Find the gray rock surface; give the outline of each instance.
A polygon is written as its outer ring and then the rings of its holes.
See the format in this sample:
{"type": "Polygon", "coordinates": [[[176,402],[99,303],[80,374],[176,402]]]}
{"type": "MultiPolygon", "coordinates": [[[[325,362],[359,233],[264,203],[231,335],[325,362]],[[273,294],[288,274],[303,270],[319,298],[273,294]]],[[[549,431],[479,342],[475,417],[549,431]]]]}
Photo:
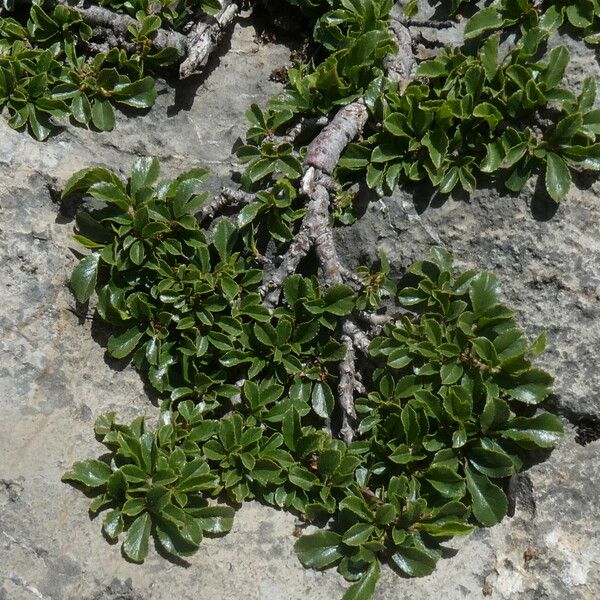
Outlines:
{"type": "MultiPolygon", "coordinates": [[[[109,546],[100,534],[100,523],[87,518],[88,499],[59,480],[62,473],[76,460],[102,452],[90,429],[96,416],[115,409],[123,420],[156,413],[138,375],[129,367],[104,359],[102,333],[74,313],[74,300],[65,285],[74,263],[71,220],[59,212],[51,194],[77,169],[99,163],[126,173],[137,155],[159,155],[166,175],[197,165],[210,166],[218,180],[229,178],[232,146],[245,129],[244,111],[252,101],[264,102],[277,88],[268,75],[287,61],[290,51],[280,44],[259,45],[251,23],[237,25],[230,49],[225,48],[203,80],[174,90],[163,83],[157,105],[145,116],[119,120],[115,131],[103,135],[70,126],[42,145],[0,121],[0,510],[0,599],[103,600],[301,600],[334,600],[341,597],[344,585],[337,573],[304,570],[293,554],[294,516],[249,502],[237,514],[233,533],[221,539],[207,540],[187,565],[170,563],[153,551],[142,567],[123,561],[118,545],[109,546]]],[[[494,189],[482,190],[468,201],[453,197],[442,203],[423,188],[402,191],[385,201],[386,211],[374,202],[355,225],[337,232],[341,253],[352,264],[373,260],[379,247],[387,252],[399,271],[413,260],[425,256],[431,243],[440,241],[455,253],[459,265],[488,268],[502,277],[506,298],[532,337],[546,329],[551,343],[543,361],[557,375],[555,405],[572,422],[585,415],[600,415],[600,231],[597,194],[600,183],[583,180],[555,213],[534,186],[515,197],[494,189]]],[[[599,440],[582,447],[575,442],[575,429],[566,421],[566,439],[547,461],[536,464],[520,477],[516,514],[493,529],[478,529],[470,538],[448,544],[457,554],[442,561],[433,576],[418,580],[401,579],[386,568],[377,593],[377,600],[490,597],[503,600],[532,599],[597,598],[600,584],[600,491],[599,440]]],[[[599,73],[593,54],[569,41],[576,55],[571,77],[575,86],[587,72],[599,73]]]]}

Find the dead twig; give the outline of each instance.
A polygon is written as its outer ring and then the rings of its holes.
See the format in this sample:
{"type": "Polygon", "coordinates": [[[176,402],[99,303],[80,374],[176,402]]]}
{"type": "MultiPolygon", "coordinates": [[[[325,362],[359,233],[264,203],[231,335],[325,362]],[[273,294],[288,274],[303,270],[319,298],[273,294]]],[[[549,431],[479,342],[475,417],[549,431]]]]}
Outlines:
{"type": "Polygon", "coordinates": [[[255,200],[255,195],[240,190],[236,190],[228,187],[223,187],[220,194],[209,200],[203,204],[197,216],[198,221],[202,222],[208,219],[213,219],[225,210],[229,208],[242,206],[250,203],[255,200]]]}
{"type": "MultiPolygon", "coordinates": [[[[153,49],[160,50],[168,48],[175,48],[182,59],[179,69],[179,77],[183,79],[202,71],[210,56],[214,51],[239,12],[239,6],[231,0],[222,0],[222,9],[215,15],[197,23],[188,35],[162,28],[152,34],[151,42],[153,49]]],[[[130,26],[139,26],[139,21],[128,15],[120,14],[106,8],[88,3],[82,0],[73,3],[68,0],[48,0],[48,6],[62,5],[76,10],[85,22],[93,29],[94,34],[101,39],[87,44],[92,48],[99,51],[106,51],[113,47],[120,47],[132,51],[140,48],[131,41],[130,26]]],[[[17,0],[26,5],[31,5],[33,0],[17,0]]]]}

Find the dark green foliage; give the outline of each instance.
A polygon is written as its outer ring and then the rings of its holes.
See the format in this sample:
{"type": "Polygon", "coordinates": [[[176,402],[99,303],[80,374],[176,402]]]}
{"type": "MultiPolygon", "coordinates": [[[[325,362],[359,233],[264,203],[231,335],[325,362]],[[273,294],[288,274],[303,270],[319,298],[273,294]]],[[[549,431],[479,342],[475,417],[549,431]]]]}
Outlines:
{"type": "Polygon", "coordinates": [[[137,18],[138,24],[130,26],[129,31],[134,50],[129,52],[115,47],[107,52],[96,52],[92,43],[97,41],[77,10],[60,4],[51,9],[44,7],[44,2],[33,4],[28,14],[20,11],[10,17],[0,18],[0,109],[6,105],[9,115],[9,125],[16,129],[27,126],[30,132],[39,140],[46,139],[55,125],[54,119],[69,120],[104,131],[113,129],[116,119],[114,107],[120,105],[138,109],[150,108],[156,99],[155,82],[149,74],[154,69],[169,65],[180,59],[176,48],[155,49],[152,43],[153,34],[163,25],[177,29],[199,10],[213,15],[220,7],[218,0],[182,3],[169,1],[161,3],[138,0],[132,2],[99,2],[119,12],[128,12],[137,18]]]}
{"type": "Polygon", "coordinates": [[[549,394],[552,378],[528,359],[544,349],[544,337],[530,345],[516,324],[513,313],[500,302],[500,287],[494,275],[473,271],[455,274],[449,253],[437,247],[432,262],[416,262],[409,270],[415,280],[397,293],[397,301],[415,311],[388,324],[370,346],[374,369],[365,371],[368,394],[357,400],[358,438],[349,445],[333,437],[322,425],[336,418],[337,365],[345,356],[345,347],[335,340],[339,319],[359,309],[378,306],[381,290],[393,291],[384,259],[381,273],[361,275],[373,283],[360,293],[342,285],[321,290],[316,280],[294,275],[285,282],[283,302],[270,315],[257,293],[261,272],[254,263],[251,229],[239,232],[225,218],[216,222],[208,240],[193,216],[207,198],[197,192],[207,173],[197,168],[169,182],[158,182],[159,168],[155,159],[139,159],[126,185],[107,169],[90,168],[73,175],[64,192],[85,191],[108,205],[93,216],[79,215],[77,240],[93,250],[76,268],[71,283],[81,302],[97,290],[97,314],[115,329],[107,348],[117,358],[129,357],[165,397],[158,429],[146,432],[142,418],[127,426],[115,424],[113,414],[98,419],[96,432],[112,452],[109,462],[90,460],[75,464],[64,478],[96,493],[91,511],[107,510],[103,530],[113,539],[126,532],[123,550],[133,561],[145,558],[151,533],[167,552],[182,556],[196,551],[203,532],[224,533],[231,527],[232,510],[207,502],[217,496],[236,504],[251,498],[300,513],[306,522],[331,522],[328,530],[301,537],[295,548],[304,565],[320,569],[335,566],[352,585],[347,598],[369,598],[379,574],[379,561],[391,561],[409,577],[430,574],[440,556],[440,541],[472,532],[474,523],[490,526],[501,520],[508,509],[502,481],[521,470],[527,449],[554,447],[563,432],[557,417],[534,409],[549,394]]]}
{"type": "MultiPolygon", "coordinates": [[[[543,176],[549,197],[559,203],[571,188],[572,171],[600,169],[600,147],[596,141],[599,119],[595,108],[596,86],[594,78],[587,78],[579,96],[560,86],[569,61],[567,48],[560,46],[539,58],[546,41],[561,23],[550,10],[544,17],[526,20],[519,42],[505,57],[499,49],[500,34],[486,38],[473,52],[472,44],[459,49],[441,51],[436,59],[419,64],[415,80],[405,91],[384,76],[382,62],[392,43],[384,27],[391,4],[363,0],[338,7],[322,16],[315,27],[315,38],[327,51],[326,59],[318,64],[300,65],[289,70],[289,88],[270,102],[266,112],[255,106],[249,114],[252,125],[247,137],[249,144],[238,151],[242,161],[251,163],[243,176],[248,188],[280,175],[292,177],[294,169],[279,160],[281,153],[291,160],[302,158],[304,138],[297,138],[293,148],[288,140],[280,141],[302,116],[328,114],[338,106],[362,96],[372,114],[364,141],[350,146],[340,163],[339,176],[348,187],[356,182],[356,172],[366,172],[368,184],[382,194],[390,194],[397,185],[427,179],[445,195],[459,186],[471,193],[489,176],[500,179],[510,191],[520,191],[533,175],[543,176]]],[[[467,25],[467,38],[510,24],[478,25],[477,14],[467,25]]],[[[339,220],[347,223],[353,219],[351,201],[339,193],[339,220]]]]}
{"type": "Polygon", "coordinates": [[[398,298],[403,304],[418,308],[418,316],[405,317],[386,327],[383,335],[373,341],[370,353],[384,363],[374,371],[370,394],[357,401],[360,439],[348,446],[359,454],[362,462],[355,472],[355,480],[339,503],[332,531],[337,535],[319,533],[301,538],[295,547],[304,565],[321,568],[335,564],[347,579],[370,576],[368,568],[375,556],[386,557],[410,577],[430,574],[440,555],[439,542],[450,537],[471,533],[473,520],[491,527],[506,515],[507,503],[501,480],[520,471],[526,451],[536,447],[549,447],[559,441],[563,429],[557,418],[545,412],[531,417],[529,406],[540,404],[549,393],[552,379],[546,372],[532,366],[528,356],[542,352],[545,340],[541,338],[531,347],[514,321],[513,313],[499,302],[499,284],[492,274],[470,271],[455,275],[449,255],[441,249],[434,249],[434,262],[415,263],[408,271],[416,276],[415,287],[401,288],[398,298]]]}
{"type": "Polygon", "coordinates": [[[184,556],[194,553],[200,545],[203,533],[222,534],[229,532],[233,522],[234,510],[229,506],[210,504],[200,495],[218,490],[219,480],[206,463],[189,450],[190,443],[181,444],[182,437],[190,437],[185,429],[187,421],[165,423],[156,431],[146,431],[143,418],[137,419],[129,426],[115,424],[112,412],[98,419],[95,426],[95,433],[112,452],[111,465],[92,459],[77,463],[63,476],[63,480],[93,491],[96,496],[89,509],[93,513],[108,510],[103,520],[103,532],[110,540],[115,540],[124,532],[123,552],[133,561],[142,562],[148,553],[149,540],[151,533],[165,551],[173,555],[184,556]]]}
{"type": "Polygon", "coordinates": [[[321,402],[320,416],[327,417],[334,404],[330,383],[335,387],[335,376],[331,375],[329,365],[343,358],[340,344],[329,339],[339,317],[348,314],[355,306],[354,292],[343,284],[321,293],[314,280],[292,277],[285,286],[287,305],[270,314],[262,304],[258,292],[263,272],[236,228],[225,218],[212,228],[210,243],[193,216],[208,196],[195,193],[208,174],[204,169],[195,169],[181,175],[172,182],[157,183],[159,168],[156,159],[139,159],[127,186],[105,169],[88,169],[74,175],[65,188],[65,195],[80,189],[107,203],[107,207],[93,216],[86,214],[78,216],[78,241],[94,251],[74,270],[71,283],[79,301],[86,301],[95,288],[98,294],[97,313],[115,329],[108,342],[108,350],[116,359],[131,356],[137,367],[147,373],[151,382],[160,392],[169,392],[173,399],[189,398],[223,402],[239,394],[236,382],[245,379],[283,384],[280,395],[294,382],[304,378],[303,393],[310,397],[314,381],[329,402],[321,402]]]}
{"type": "Polygon", "coordinates": [[[425,83],[411,85],[402,95],[389,91],[374,116],[383,122],[382,131],[351,147],[341,165],[349,169],[366,168],[368,185],[389,194],[399,182],[427,179],[443,193],[450,193],[457,185],[469,192],[474,192],[481,177],[488,174],[499,177],[510,190],[519,192],[535,172],[544,175],[549,197],[558,202],[564,198],[571,185],[570,169],[600,170],[600,145],[595,142],[599,124],[598,111],[593,108],[596,95],[596,84],[593,78],[586,79],[580,96],[558,86],[569,60],[569,53],[564,46],[555,47],[543,62],[533,60],[540,38],[529,37],[499,62],[498,57],[499,35],[489,36],[476,55],[468,55],[459,50],[443,50],[437,58],[420,64],[416,73],[425,83]]]}
{"type": "Polygon", "coordinates": [[[596,0],[550,0],[543,2],[537,2],[533,0],[501,0],[479,10],[469,21],[465,30],[465,38],[479,36],[484,32],[501,28],[517,27],[526,32],[538,29],[549,31],[557,29],[564,26],[572,28],[582,35],[587,43],[596,44],[600,41],[600,36],[598,32],[600,20],[600,2],[596,0]]]}
{"type": "MultiPolygon", "coordinates": [[[[163,398],[157,428],[147,431],[141,418],[128,426],[115,423],[112,413],[97,420],[96,433],[111,452],[108,458],[77,463],[64,477],[95,495],[91,511],[107,510],[103,531],[112,540],[124,532],[123,552],[133,560],[144,560],[151,535],[166,552],[181,557],[196,551],[204,533],[225,533],[231,528],[233,508],[213,504],[217,498],[234,506],[250,498],[296,512],[306,522],[325,527],[298,540],[295,550],[304,566],[319,569],[335,567],[350,584],[344,599],[370,599],[380,574],[380,563],[389,563],[409,577],[431,574],[448,539],[469,534],[476,525],[493,526],[506,515],[506,479],[521,471],[531,450],[552,448],[563,434],[560,420],[538,408],[551,391],[552,377],[531,362],[546,347],[543,335],[531,345],[502,301],[497,277],[479,271],[455,272],[449,252],[434,247],[431,260],[412,264],[401,287],[389,279],[390,267],[383,255],[377,270],[360,267],[352,285],[323,286],[315,276],[292,275],[284,282],[281,299],[272,311],[263,304],[264,249],[269,240],[283,254],[298,232],[307,202],[298,192],[306,146],[320,128],[313,117],[332,117],[338,108],[362,97],[371,115],[363,138],[348,148],[335,175],[343,187],[331,195],[331,218],[346,223],[354,219],[352,186],[365,173],[369,186],[388,193],[398,184],[427,178],[445,194],[458,185],[471,192],[482,177],[499,174],[510,189],[519,190],[535,172],[545,174],[548,194],[557,202],[569,191],[571,168],[598,169],[596,84],[589,78],[579,96],[559,87],[570,56],[562,46],[540,59],[540,50],[556,23],[532,20],[513,50],[500,60],[498,35],[419,64],[416,80],[402,87],[385,76],[384,59],[395,48],[387,29],[392,0],[288,0],[315,20],[316,58],[289,70],[289,87],[262,109],[254,104],[247,113],[252,126],[238,156],[247,165],[241,182],[257,193],[233,219],[220,218],[205,230],[195,217],[211,199],[199,191],[209,173],[196,168],[170,181],[159,181],[159,163],[153,158],[139,159],[127,183],[103,167],[82,170],[68,181],[63,196],[82,191],[105,203],[104,209],[78,215],[76,240],[90,250],[72,274],[71,285],[80,303],[97,294],[96,315],[112,329],[107,350],[114,358],[131,360],[163,398]],[[358,363],[366,390],[356,399],[356,438],[348,444],[334,436],[343,417],[338,399],[340,364],[346,357],[343,322],[380,309],[385,296],[388,313],[399,314],[382,328],[358,363]]],[[[174,24],[193,5],[168,3],[160,6],[161,17],[174,24]]],[[[132,14],[148,8],[143,2],[109,3],[132,14]]]]}
{"type": "Polygon", "coordinates": [[[23,23],[13,18],[0,18],[0,108],[6,105],[10,117],[8,122],[11,127],[18,129],[27,125],[31,133],[39,140],[46,139],[53,129],[52,118],[64,120],[71,119],[83,125],[92,125],[101,132],[114,128],[115,118],[114,106],[118,104],[138,109],[148,108],[155,102],[156,94],[153,79],[145,74],[147,65],[168,63],[177,57],[166,51],[153,53],[149,47],[139,53],[131,56],[117,49],[98,53],[89,60],[85,50],[92,35],[90,27],[83,22],[78,12],[60,4],[50,12],[45,12],[42,4],[33,4],[27,22],[23,23]]]}
{"type": "Polygon", "coordinates": [[[220,0],[104,0],[100,0],[96,3],[111,9],[119,13],[126,13],[141,20],[145,17],[150,16],[160,17],[163,25],[177,30],[192,17],[200,12],[212,15],[217,13],[221,9],[220,0]]]}

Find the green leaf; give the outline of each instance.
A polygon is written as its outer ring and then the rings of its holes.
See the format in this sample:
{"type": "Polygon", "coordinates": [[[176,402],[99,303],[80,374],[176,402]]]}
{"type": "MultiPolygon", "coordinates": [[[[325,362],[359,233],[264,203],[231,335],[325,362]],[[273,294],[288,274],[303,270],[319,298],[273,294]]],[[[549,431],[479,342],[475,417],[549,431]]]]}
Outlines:
{"type": "Polygon", "coordinates": [[[566,7],[566,15],[572,26],[579,28],[586,28],[592,25],[594,18],[594,4],[596,3],[586,0],[576,0],[566,7]]]}
{"type": "Polygon", "coordinates": [[[460,380],[463,374],[463,367],[458,363],[447,363],[442,366],[440,370],[441,382],[445,385],[450,385],[455,383],[460,380]]]}
{"type": "Polygon", "coordinates": [[[91,488],[95,488],[100,487],[106,484],[112,472],[110,468],[106,463],[96,460],[89,459],[85,461],[77,462],[73,465],[72,469],[63,475],[62,481],[66,481],[80,483],[91,488]]]}
{"type": "Polygon", "coordinates": [[[323,418],[328,418],[332,413],[335,401],[332,391],[329,385],[326,383],[316,382],[313,388],[311,399],[312,406],[317,415],[323,418]]]}
{"type": "Polygon", "coordinates": [[[491,429],[495,429],[504,424],[510,418],[510,409],[507,403],[503,399],[497,398],[488,398],[480,418],[480,422],[483,433],[485,433],[491,429]]]}
{"type": "Polygon", "coordinates": [[[550,90],[555,88],[560,83],[563,78],[570,59],[570,55],[568,49],[564,46],[561,45],[551,50],[548,57],[548,68],[540,75],[540,81],[545,84],[546,90],[550,90]]]}
{"type": "Polygon", "coordinates": [[[323,451],[319,456],[317,464],[319,473],[329,477],[334,475],[340,464],[341,463],[342,455],[341,451],[333,449],[323,451]]]}
{"type": "Polygon", "coordinates": [[[484,526],[492,526],[500,522],[507,512],[508,506],[507,499],[502,489],[492,483],[487,476],[479,473],[466,466],[465,471],[467,484],[467,488],[471,496],[473,504],[472,508],[474,517],[484,526]]]}
{"type": "Polygon", "coordinates": [[[486,78],[491,82],[494,78],[498,69],[498,58],[499,42],[500,36],[496,34],[489,37],[483,44],[479,53],[482,65],[486,74],[486,78]]]}
{"type": "Polygon", "coordinates": [[[579,130],[580,131],[583,126],[583,118],[581,113],[577,113],[566,116],[557,123],[551,137],[561,144],[568,144],[579,130]]]}
{"type": "Polygon", "coordinates": [[[477,37],[490,30],[500,28],[503,24],[503,19],[495,7],[489,7],[481,10],[471,17],[465,26],[464,35],[465,40],[471,39],[477,37]]]}
{"type": "Polygon", "coordinates": [[[319,478],[306,468],[298,466],[292,466],[289,471],[289,480],[296,486],[306,491],[310,491],[313,487],[319,483],[319,478]]]}
{"type": "Polygon", "coordinates": [[[543,401],[550,393],[553,379],[547,372],[541,369],[534,368],[521,375],[515,380],[505,382],[500,380],[501,383],[512,397],[527,404],[536,405],[543,401]]]}
{"type": "Polygon", "coordinates": [[[155,81],[152,77],[148,76],[131,83],[119,84],[114,88],[114,97],[117,102],[139,109],[143,109],[151,107],[155,102],[157,95],[155,87],[155,81]]]}
{"type": "Polygon", "coordinates": [[[95,99],[91,111],[91,118],[92,122],[97,129],[101,131],[109,131],[113,129],[116,121],[114,110],[109,101],[103,100],[95,99]]]}
{"type": "Polygon", "coordinates": [[[114,184],[122,188],[122,184],[116,174],[110,170],[100,167],[92,167],[78,171],[69,178],[66,183],[61,195],[62,199],[76,192],[82,191],[86,191],[94,184],[102,181],[114,184]]]}
{"type": "Polygon", "coordinates": [[[478,316],[484,315],[487,311],[495,306],[499,303],[499,299],[501,288],[498,280],[492,273],[482,272],[477,275],[472,281],[469,290],[469,294],[475,315],[478,316]]]}
{"type": "Polygon", "coordinates": [[[85,302],[89,299],[95,288],[97,281],[98,268],[100,256],[100,252],[95,252],[82,259],[73,271],[70,280],[70,284],[73,291],[78,302],[85,302]]]}
{"type": "Polygon", "coordinates": [[[216,505],[199,509],[194,511],[194,515],[203,531],[215,535],[227,533],[232,529],[235,512],[233,507],[221,505],[216,505]]]}
{"type": "Polygon", "coordinates": [[[499,169],[502,163],[503,157],[503,153],[501,140],[498,139],[486,145],[486,155],[480,166],[480,170],[485,173],[492,173],[499,169]]]}
{"type": "Polygon", "coordinates": [[[448,518],[443,518],[438,521],[430,523],[420,523],[418,526],[419,530],[426,532],[429,535],[435,537],[441,537],[464,536],[471,534],[475,528],[475,527],[466,523],[448,518]]]}
{"type": "Polygon", "coordinates": [[[353,584],[345,593],[342,600],[371,600],[375,591],[375,588],[380,576],[380,568],[378,560],[374,560],[370,565],[359,581],[353,584]]]}
{"type": "MultiPolygon", "coordinates": [[[[432,78],[445,76],[448,73],[447,68],[441,61],[433,60],[428,60],[419,64],[416,71],[416,77],[425,77],[432,78]]],[[[388,118],[386,121],[387,129],[392,133],[396,135],[401,135],[402,129],[401,121],[405,121],[405,117],[401,116],[400,113],[396,113],[389,116],[394,119],[388,118]],[[395,128],[398,131],[394,131],[395,128]]]]}
{"type": "Polygon", "coordinates": [[[448,467],[433,465],[424,474],[424,478],[441,494],[445,497],[452,498],[461,498],[465,492],[465,484],[463,479],[454,471],[448,467]]]}
{"type": "Polygon", "coordinates": [[[104,519],[102,528],[107,537],[112,540],[116,540],[121,532],[123,531],[124,525],[122,516],[120,511],[116,510],[110,510],[106,515],[104,519]]]}
{"type": "Polygon", "coordinates": [[[559,419],[554,415],[548,413],[544,413],[531,418],[523,417],[515,417],[506,424],[506,428],[500,431],[501,436],[511,439],[526,448],[538,447],[549,448],[556,446],[561,439],[564,432],[563,427],[559,419]]]}
{"type": "Polygon", "coordinates": [[[558,203],[567,195],[571,185],[571,174],[564,160],[559,156],[551,151],[546,154],[546,162],[547,160],[545,183],[548,193],[553,200],[558,203]]]}
{"type": "Polygon", "coordinates": [[[143,188],[150,188],[157,181],[160,171],[160,166],[156,157],[140,157],[135,163],[133,167],[130,182],[131,195],[135,196],[138,191],[143,188]]]}
{"type": "Polygon", "coordinates": [[[391,556],[392,560],[400,570],[410,577],[419,577],[426,576],[432,573],[436,565],[436,560],[429,554],[422,550],[412,546],[399,545],[395,547],[395,551],[391,556]]]}
{"type": "Polygon", "coordinates": [[[417,442],[421,434],[419,422],[416,411],[412,408],[410,404],[408,404],[401,410],[401,420],[405,436],[406,442],[410,447],[417,442]]]}
{"type": "Polygon", "coordinates": [[[475,447],[469,449],[465,452],[472,466],[480,472],[490,477],[497,478],[507,477],[515,473],[513,463],[509,456],[503,453],[493,450],[475,447]]]}
{"type": "Polygon", "coordinates": [[[375,529],[375,526],[365,523],[356,523],[345,532],[342,538],[343,543],[349,546],[359,546],[367,541],[375,529]]]}
{"type": "Polygon", "coordinates": [[[323,300],[325,305],[324,309],[328,312],[340,316],[344,316],[349,314],[353,310],[355,293],[348,285],[338,284],[328,288],[323,295],[323,300]]]}
{"type": "Polygon", "coordinates": [[[143,513],[134,521],[129,529],[125,540],[123,544],[123,551],[129,558],[135,562],[143,562],[148,553],[149,541],[151,526],[151,519],[149,513],[143,513]]]}
{"type": "Polygon", "coordinates": [[[295,407],[287,410],[282,419],[282,433],[286,446],[291,450],[295,450],[297,442],[300,437],[302,432],[300,415],[295,407]]]}
{"type": "Polygon", "coordinates": [[[82,92],[78,92],[72,99],[71,109],[74,119],[78,122],[87,125],[91,118],[91,105],[86,94],[82,92]]]}
{"type": "Polygon", "coordinates": [[[340,510],[347,510],[358,516],[360,518],[365,521],[371,522],[373,519],[372,511],[363,499],[353,495],[348,495],[342,499],[339,505],[340,510]]]}
{"type": "Polygon", "coordinates": [[[474,107],[473,112],[473,116],[483,118],[488,124],[491,132],[492,132],[503,119],[503,115],[495,106],[488,102],[483,102],[474,107]]]}
{"type": "Polygon", "coordinates": [[[472,394],[467,388],[460,386],[453,386],[449,391],[445,399],[443,404],[446,411],[454,420],[460,423],[463,423],[468,420],[471,416],[473,404],[472,394]]]}
{"type": "Polygon", "coordinates": [[[448,150],[449,141],[447,135],[442,129],[436,128],[426,134],[420,142],[428,149],[430,157],[435,168],[439,169],[448,150]]]}
{"type": "Polygon", "coordinates": [[[237,232],[235,226],[227,219],[220,219],[213,232],[213,243],[222,261],[227,260],[231,255],[237,236],[237,232]]]}
{"type": "Polygon", "coordinates": [[[112,335],[109,339],[107,347],[110,354],[115,358],[119,359],[124,358],[130,354],[137,347],[138,343],[145,333],[135,326],[117,335],[112,335]]]}
{"type": "Polygon", "coordinates": [[[295,544],[294,548],[299,559],[305,567],[317,569],[323,569],[333,564],[342,558],[341,543],[342,538],[339,534],[328,531],[321,531],[313,534],[302,536],[295,544]]]}

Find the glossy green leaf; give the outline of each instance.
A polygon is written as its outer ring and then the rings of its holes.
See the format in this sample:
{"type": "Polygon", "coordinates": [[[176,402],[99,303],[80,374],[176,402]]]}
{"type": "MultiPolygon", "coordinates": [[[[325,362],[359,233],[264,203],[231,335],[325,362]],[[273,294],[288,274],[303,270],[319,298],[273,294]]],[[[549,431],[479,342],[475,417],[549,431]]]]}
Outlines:
{"type": "Polygon", "coordinates": [[[501,521],[506,514],[508,507],[507,499],[502,489],[492,483],[487,476],[477,472],[469,467],[465,467],[467,487],[472,499],[473,505],[473,514],[480,523],[485,526],[492,526],[501,521]]]}
{"type": "Polygon", "coordinates": [[[305,535],[298,539],[295,544],[294,548],[299,559],[305,567],[319,569],[323,569],[337,562],[343,556],[340,545],[342,539],[340,535],[336,533],[328,531],[320,531],[313,534],[305,535]]]}
{"type": "Polygon", "coordinates": [[[97,251],[82,259],[72,273],[70,283],[72,289],[78,302],[86,302],[90,297],[94,291],[96,285],[100,255],[97,251]]]}
{"type": "Polygon", "coordinates": [[[410,577],[422,577],[431,574],[435,568],[436,564],[436,560],[428,553],[418,548],[411,546],[400,545],[395,547],[393,554],[391,555],[391,559],[400,570],[410,577]]]}
{"type": "Polygon", "coordinates": [[[123,551],[133,562],[143,562],[148,553],[150,533],[151,529],[151,519],[149,513],[144,513],[136,518],[128,530],[127,535],[123,543],[123,551]]]}
{"type": "Polygon", "coordinates": [[[531,418],[525,417],[516,417],[508,422],[501,432],[502,436],[513,440],[527,448],[532,447],[550,448],[556,446],[561,439],[564,432],[562,424],[556,416],[548,413],[544,413],[531,418]]]}
{"type": "Polygon", "coordinates": [[[95,488],[105,485],[111,474],[111,469],[106,463],[96,460],[92,459],[75,463],[70,471],[64,474],[62,480],[65,481],[80,483],[88,487],[95,488]]]}

